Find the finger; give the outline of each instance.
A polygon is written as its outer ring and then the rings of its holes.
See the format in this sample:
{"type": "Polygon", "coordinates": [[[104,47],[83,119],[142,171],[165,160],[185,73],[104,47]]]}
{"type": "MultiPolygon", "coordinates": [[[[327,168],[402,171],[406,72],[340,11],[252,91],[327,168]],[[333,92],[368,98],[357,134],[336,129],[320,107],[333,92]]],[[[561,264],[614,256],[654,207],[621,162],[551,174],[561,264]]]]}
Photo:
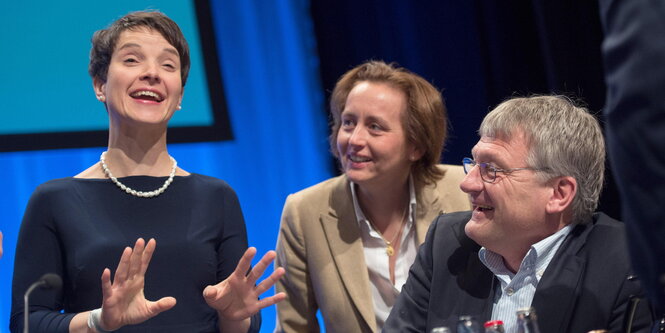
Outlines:
{"type": "Polygon", "coordinates": [[[286,299],[286,294],[283,292],[279,292],[281,293],[276,294],[273,296],[262,299],[258,301],[257,306],[258,307],[257,311],[266,307],[271,306],[286,299]]]}
{"type": "Polygon", "coordinates": [[[103,298],[104,301],[112,295],[112,285],[110,279],[111,274],[110,269],[106,268],[105,268],[101,276],[101,283],[103,298]]]}
{"type": "Polygon", "coordinates": [[[150,312],[152,317],[160,313],[168,310],[172,308],[176,305],[176,299],[173,297],[164,297],[155,302],[149,302],[148,305],[148,309],[150,312]]]}
{"type": "Polygon", "coordinates": [[[144,276],[146,272],[156,247],[156,240],[152,237],[148,242],[146,246],[143,254],[142,259],[140,270],[140,274],[144,276]]]}
{"type": "Polygon", "coordinates": [[[233,274],[238,275],[244,277],[250,269],[251,261],[256,253],[256,248],[252,247],[251,247],[249,248],[248,248],[239,261],[233,274]]]}
{"type": "Polygon", "coordinates": [[[128,277],[131,278],[135,276],[136,274],[140,272],[141,268],[142,258],[145,247],[145,242],[142,238],[138,238],[134,246],[132,255],[130,258],[130,263],[128,271],[128,277]]]}
{"type": "Polygon", "coordinates": [[[248,280],[253,284],[262,276],[265,271],[265,269],[269,266],[276,256],[276,252],[271,250],[267,252],[257,264],[253,267],[248,276],[248,280]]]}
{"type": "Polygon", "coordinates": [[[115,273],[113,283],[119,283],[126,280],[130,263],[130,258],[132,254],[132,250],[130,247],[126,247],[123,251],[115,273]]]}
{"type": "Polygon", "coordinates": [[[258,295],[259,295],[265,292],[269,289],[285,274],[285,270],[281,267],[279,267],[267,278],[262,281],[255,289],[258,295]]]}
{"type": "Polygon", "coordinates": [[[213,300],[216,298],[217,294],[217,288],[216,288],[213,286],[208,286],[204,289],[203,294],[204,298],[209,300],[213,300]]]}

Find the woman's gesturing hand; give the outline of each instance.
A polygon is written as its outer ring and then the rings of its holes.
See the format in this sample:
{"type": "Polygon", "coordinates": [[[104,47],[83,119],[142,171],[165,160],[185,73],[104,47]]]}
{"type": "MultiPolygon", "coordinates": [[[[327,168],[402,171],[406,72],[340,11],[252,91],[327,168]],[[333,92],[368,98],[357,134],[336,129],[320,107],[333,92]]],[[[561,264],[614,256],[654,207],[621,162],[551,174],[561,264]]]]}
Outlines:
{"type": "Polygon", "coordinates": [[[144,239],[140,238],[136,242],[134,248],[126,247],[123,252],[115,273],[113,281],[111,283],[111,273],[108,268],[104,269],[101,277],[103,298],[100,326],[105,330],[116,330],[123,326],[131,324],[137,324],[151,318],[164,311],[171,309],[177,303],[174,297],[165,297],[155,302],[146,300],[144,294],[145,275],[157,242],[151,238],[146,246],[144,239]]]}
{"type": "Polygon", "coordinates": [[[203,295],[208,305],[217,310],[222,319],[237,321],[245,319],[251,316],[264,308],[272,305],[285,299],[287,294],[281,293],[259,300],[259,296],[270,288],[283,276],[285,271],[282,267],[278,268],[267,278],[257,285],[256,284],[257,280],[262,276],[265,270],[276,257],[276,253],[272,251],[267,252],[259,262],[249,271],[252,259],[256,253],[256,248],[250,247],[246,251],[238,263],[235,270],[228,278],[214,286],[209,286],[204,289],[203,295]]]}

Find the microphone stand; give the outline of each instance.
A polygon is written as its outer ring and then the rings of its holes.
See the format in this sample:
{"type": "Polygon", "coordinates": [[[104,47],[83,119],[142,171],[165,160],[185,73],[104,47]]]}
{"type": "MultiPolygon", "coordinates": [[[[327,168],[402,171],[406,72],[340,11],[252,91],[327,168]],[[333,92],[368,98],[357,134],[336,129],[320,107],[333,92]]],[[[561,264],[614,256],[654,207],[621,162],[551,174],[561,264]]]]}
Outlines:
{"type": "Polygon", "coordinates": [[[62,281],[60,277],[56,274],[48,273],[43,275],[39,280],[30,285],[24,295],[24,320],[23,333],[29,333],[28,323],[29,321],[29,296],[32,292],[36,288],[40,287],[44,289],[59,289],[62,285],[62,281]]]}
{"type": "Polygon", "coordinates": [[[32,284],[28,289],[24,295],[24,321],[23,332],[25,333],[29,333],[28,326],[29,312],[28,314],[29,308],[29,301],[28,301],[30,293],[35,289],[43,285],[45,283],[44,282],[41,278],[40,280],[32,284]]]}

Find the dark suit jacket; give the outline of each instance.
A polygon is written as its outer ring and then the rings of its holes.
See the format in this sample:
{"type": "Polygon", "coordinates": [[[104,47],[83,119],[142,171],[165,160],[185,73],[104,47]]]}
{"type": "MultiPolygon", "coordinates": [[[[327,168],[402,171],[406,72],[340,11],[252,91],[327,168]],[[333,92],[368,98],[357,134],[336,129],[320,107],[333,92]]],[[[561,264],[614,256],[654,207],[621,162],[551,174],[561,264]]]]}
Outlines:
{"type": "Polygon", "coordinates": [[[601,0],[599,4],[605,35],[603,46],[603,56],[607,89],[607,97],[605,109],[608,150],[614,176],[621,194],[623,220],[626,224],[630,249],[635,270],[640,277],[645,288],[652,298],[660,306],[659,313],[665,314],[665,226],[662,220],[662,206],[665,201],[665,69],[665,2],[661,0],[601,0]]]}
{"type": "MultiPolygon", "coordinates": [[[[607,329],[611,332],[624,332],[624,317],[633,295],[643,295],[638,280],[627,278],[631,275],[623,225],[601,213],[595,215],[589,224],[575,226],[562,244],[547,268],[537,287],[532,304],[538,315],[538,320],[542,333],[584,333],[594,329],[607,329]]],[[[411,268],[409,277],[384,327],[384,332],[428,332],[434,327],[445,325],[454,329],[459,315],[477,315],[483,322],[490,319],[496,287],[500,288],[499,282],[477,257],[480,246],[466,236],[464,227],[470,217],[470,211],[440,215],[429,229],[426,240],[419,250],[418,257],[411,268]]],[[[637,306],[633,332],[647,332],[652,320],[649,305],[640,301],[637,306]]]]}

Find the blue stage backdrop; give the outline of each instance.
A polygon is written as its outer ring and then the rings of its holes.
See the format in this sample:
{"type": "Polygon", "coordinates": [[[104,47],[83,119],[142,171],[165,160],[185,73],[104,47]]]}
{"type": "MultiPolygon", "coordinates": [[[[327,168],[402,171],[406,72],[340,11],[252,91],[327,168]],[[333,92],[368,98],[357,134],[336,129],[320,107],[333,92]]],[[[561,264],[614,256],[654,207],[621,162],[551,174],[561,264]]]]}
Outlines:
{"type": "MultiPolygon", "coordinates": [[[[231,127],[234,137],[232,141],[171,144],[170,152],[185,170],[224,179],[237,191],[246,219],[250,244],[257,247],[260,254],[274,248],[282,205],[287,195],[331,176],[331,165],[327,145],[327,122],[322,90],[318,75],[318,61],[309,12],[309,0],[269,1],[218,1],[211,2],[211,7],[231,127]]],[[[177,21],[190,19],[194,13],[175,9],[180,0],[166,1],[135,1],[106,2],[72,1],[57,4],[61,10],[73,13],[86,25],[71,22],[49,10],[38,10],[34,1],[19,2],[7,1],[0,4],[0,43],[5,46],[2,53],[10,53],[19,65],[5,64],[2,76],[2,85],[23,86],[27,89],[25,97],[9,96],[4,88],[0,90],[0,104],[0,113],[4,122],[17,119],[29,107],[43,112],[17,122],[28,126],[48,118],[66,120],[74,118],[90,119],[106,115],[103,108],[96,103],[86,70],[90,36],[95,29],[99,29],[126,12],[145,9],[160,9],[177,21]],[[84,53],[62,58],[61,52],[32,41],[45,39],[57,41],[58,48],[65,51],[83,45],[84,53]],[[77,71],[59,73],[60,78],[45,78],[59,70],[59,62],[70,61],[81,68],[77,71]],[[50,62],[53,66],[34,72],[29,66],[50,62]],[[71,34],[49,35],[62,27],[73,29],[71,34]],[[88,22],[89,13],[97,13],[103,17],[93,22],[88,22]],[[72,81],[88,81],[83,87],[69,86],[72,81]],[[41,29],[24,22],[33,22],[47,22],[41,29]],[[51,89],[64,87],[64,93],[52,94],[51,89]],[[18,21],[5,19],[6,14],[19,16],[18,21]],[[12,27],[7,22],[16,22],[12,27]]],[[[0,153],[0,213],[0,229],[4,234],[4,255],[0,263],[0,332],[7,332],[10,309],[10,290],[16,239],[24,208],[34,188],[49,179],[72,176],[96,162],[103,147],[92,148],[0,153]]],[[[188,82],[183,107],[174,117],[174,122],[188,122],[189,116],[197,111],[193,103],[189,108],[186,101],[207,93],[206,88],[188,82]]],[[[263,311],[263,332],[272,332],[275,320],[274,306],[263,311]]]]}

